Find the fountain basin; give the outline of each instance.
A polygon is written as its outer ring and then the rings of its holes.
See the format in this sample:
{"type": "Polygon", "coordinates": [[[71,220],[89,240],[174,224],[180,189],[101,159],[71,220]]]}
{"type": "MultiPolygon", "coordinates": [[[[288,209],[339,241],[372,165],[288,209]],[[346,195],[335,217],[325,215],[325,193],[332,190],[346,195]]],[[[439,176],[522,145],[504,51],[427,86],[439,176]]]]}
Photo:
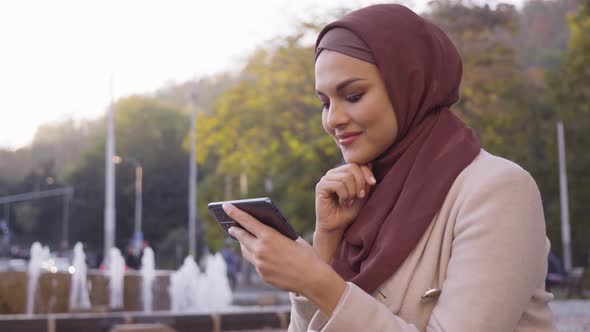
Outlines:
{"type": "MultiPolygon", "coordinates": [[[[143,311],[141,299],[142,278],[139,271],[127,271],[124,276],[123,301],[123,308],[115,309],[109,308],[108,273],[97,270],[89,270],[87,276],[88,282],[91,288],[89,294],[92,307],[84,312],[143,311]]],[[[68,301],[72,275],[66,272],[58,272],[54,273],[44,272],[40,276],[34,303],[34,313],[38,314],[59,313],[69,313],[68,301]]],[[[27,271],[0,271],[0,316],[26,314],[27,271]]],[[[290,304],[288,293],[255,282],[251,287],[243,286],[233,293],[232,304],[246,307],[260,305],[267,306],[286,305],[290,304]]],[[[168,291],[170,276],[174,271],[168,270],[155,270],[155,278],[153,282],[153,302],[152,306],[154,311],[163,311],[170,310],[170,295],[168,291]]]]}
{"type": "Polygon", "coordinates": [[[230,306],[222,312],[206,312],[174,313],[167,311],[154,311],[149,313],[139,312],[80,313],[57,314],[11,315],[0,316],[0,331],[20,332],[18,331],[61,332],[79,331],[90,332],[103,332],[121,324],[146,324],[159,323],[169,327],[178,332],[201,331],[225,331],[279,329],[286,330],[289,323],[290,305],[268,307],[252,306],[244,307],[230,306]]]}
{"type": "MultiPolygon", "coordinates": [[[[68,303],[72,274],[65,272],[58,272],[54,273],[44,272],[39,277],[39,282],[34,299],[34,313],[69,313],[68,303]]],[[[0,271],[0,315],[11,314],[24,314],[26,309],[27,285],[27,271],[0,271]]],[[[90,312],[103,311],[109,311],[109,300],[108,275],[104,272],[96,270],[89,270],[87,276],[90,290],[89,294],[92,307],[86,311],[90,312]]],[[[124,276],[123,301],[123,307],[118,311],[139,311],[143,310],[141,302],[141,290],[142,278],[138,271],[127,271],[124,276]]],[[[153,290],[153,310],[168,310],[170,306],[168,291],[170,271],[156,271],[153,290]]]]}

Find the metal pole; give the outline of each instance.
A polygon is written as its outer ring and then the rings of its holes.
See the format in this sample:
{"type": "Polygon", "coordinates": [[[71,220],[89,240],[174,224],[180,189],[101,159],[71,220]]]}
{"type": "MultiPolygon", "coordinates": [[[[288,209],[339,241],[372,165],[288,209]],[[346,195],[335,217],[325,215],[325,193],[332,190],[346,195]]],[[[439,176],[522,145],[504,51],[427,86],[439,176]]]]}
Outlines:
{"type": "Polygon", "coordinates": [[[196,155],[196,106],[194,103],[196,97],[195,93],[192,94],[193,104],[193,111],[191,115],[190,144],[189,171],[189,181],[188,185],[189,189],[188,205],[189,211],[188,239],[189,245],[189,254],[196,258],[197,253],[196,248],[196,238],[197,234],[196,229],[196,216],[197,212],[196,208],[197,196],[196,188],[197,178],[196,155]]]}
{"type": "Polygon", "coordinates": [[[8,243],[10,247],[11,241],[10,222],[10,205],[9,203],[5,203],[4,206],[4,214],[6,225],[8,229],[8,243]]]}
{"type": "Polygon", "coordinates": [[[136,164],[135,171],[135,234],[140,234],[142,227],[141,228],[142,220],[142,175],[143,173],[141,165],[136,164]]]}
{"type": "Polygon", "coordinates": [[[114,115],[115,111],[114,101],[112,95],[112,76],[111,79],[111,103],[108,114],[107,135],[107,141],[105,155],[106,172],[105,173],[105,198],[104,221],[104,243],[103,254],[105,265],[108,265],[110,248],[115,246],[115,230],[116,225],[115,202],[114,198],[115,192],[115,171],[113,159],[115,155],[114,115]]]}
{"type": "Polygon", "coordinates": [[[64,195],[63,207],[62,222],[62,243],[66,245],[67,246],[69,246],[69,206],[71,198],[71,191],[64,195]]]}
{"type": "Polygon", "coordinates": [[[5,219],[8,226],[10,223],[10,205],[9,203],[5,203],[4,206],[4,213],[5,219]]]}
{"type": "Polygon", "coordinates": [[[30,200],[34,199],[38,199],[68,194],[68,193],[74,189],[70,187],[66,187],[62,188],[54,189],[42,191],[36,191],[25,193],[13,195],[4,196],[0,197],[0,204],[14,203],[17,202],[30,200]]]}
{"type": "Polygon", "coordinates": [[[561,213],[561,229],[563,253],[564,265],[566,271],[570,271],[572,268],[571,245],[570,234],[569,209],[567,180],[566,159],[564,131],[563,121],[557,121],[557,128],[558,148],[559,168],[560,193],[561,213]]]}

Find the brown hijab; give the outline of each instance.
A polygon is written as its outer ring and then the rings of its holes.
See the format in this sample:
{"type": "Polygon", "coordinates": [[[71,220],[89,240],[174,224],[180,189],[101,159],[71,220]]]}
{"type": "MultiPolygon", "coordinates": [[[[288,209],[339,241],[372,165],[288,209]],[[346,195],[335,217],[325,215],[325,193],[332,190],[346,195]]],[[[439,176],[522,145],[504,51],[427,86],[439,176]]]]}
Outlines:
{"type": "Polygon", "coordinates": [[[395,143],[373,162],[373,171],[378,182],[369,199],[354,222],[347,229],[332,262],[333,268],[345,279],[354,283],[371,294],[398,269],[416,245],[438,212],[452,184],[461,171],[474,160],[480,150],[480,142],[474,132],[451,112],[449,107],[458,100],[458,91],[462,74],[462,62],[457,50],[444,32],[435,25],[401,5],[386,4],[371,6],[355,11],[328,25],[321,31],[316,43],[316,52],[321,52],[322,48],[317,49],[323,37],[333,28],[344,28],[350,30],[363,41],[370,50],[384,82],[395,111],[399,129],[395,143]]]}

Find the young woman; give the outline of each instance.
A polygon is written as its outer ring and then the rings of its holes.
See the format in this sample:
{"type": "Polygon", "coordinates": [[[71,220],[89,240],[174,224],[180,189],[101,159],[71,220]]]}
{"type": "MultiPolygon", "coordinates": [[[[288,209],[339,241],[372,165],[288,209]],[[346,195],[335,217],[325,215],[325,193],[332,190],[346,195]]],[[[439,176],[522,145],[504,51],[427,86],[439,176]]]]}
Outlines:
{"type": "Polygon", "coordinates": [[[321,30],[316,45],[316,92],[323,104],[323,127],[340,148],[347,164],[328,171],[316,186],[316,224],[313,247],[301,239],[292,241],[231,205],[224,206],[225,211],[249,231],[234,228],[229,231],[240,241],[244,257],[254,264],[261,277],[273,285],[291,291],[292,307],[290,331],[555,331],[553,316],[547,304],[553,297],[544,291],[548,248],[541,200],[536,184],[529,174],[517,165],[483,151],[475,133],[451,112],[450,108],[457,100],[463,65],[456,49],[442,30],[403,6],[390,4],[372,6],[352,12],[321,30]]]}

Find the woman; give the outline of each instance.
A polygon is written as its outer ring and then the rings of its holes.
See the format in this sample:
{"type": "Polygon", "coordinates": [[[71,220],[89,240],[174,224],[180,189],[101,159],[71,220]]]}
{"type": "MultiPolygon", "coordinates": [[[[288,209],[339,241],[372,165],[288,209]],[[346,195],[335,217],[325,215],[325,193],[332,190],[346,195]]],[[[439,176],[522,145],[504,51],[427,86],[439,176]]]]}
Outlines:
{"type": "Polygon", "coordinates": [[[327,172],[316,186],[316,226],[312,248],[304,240],[291,241],[229,204],[225,211],[249,231],[233,228],[230,233],[240,241],[244,257],[254,264],[262,278],[273,285],[291,291],[292,309],[290,331],[555,331],[553,317],[547,304],[553,297],[543,289],[549,243],[546,237],[542,206],[537,186],[528,173],[515,164],[485,152],[472,130],[450,112],[450,108],[457,100],[462,71],[461,59],[453,44],[441,30],[403,6],[390,4],[371,6],[351,13],[327,26],[321,31],[316,44],[316,91],[323,104],[322,117],[324,129],[335,139],[347,164],[327,172]]]}

